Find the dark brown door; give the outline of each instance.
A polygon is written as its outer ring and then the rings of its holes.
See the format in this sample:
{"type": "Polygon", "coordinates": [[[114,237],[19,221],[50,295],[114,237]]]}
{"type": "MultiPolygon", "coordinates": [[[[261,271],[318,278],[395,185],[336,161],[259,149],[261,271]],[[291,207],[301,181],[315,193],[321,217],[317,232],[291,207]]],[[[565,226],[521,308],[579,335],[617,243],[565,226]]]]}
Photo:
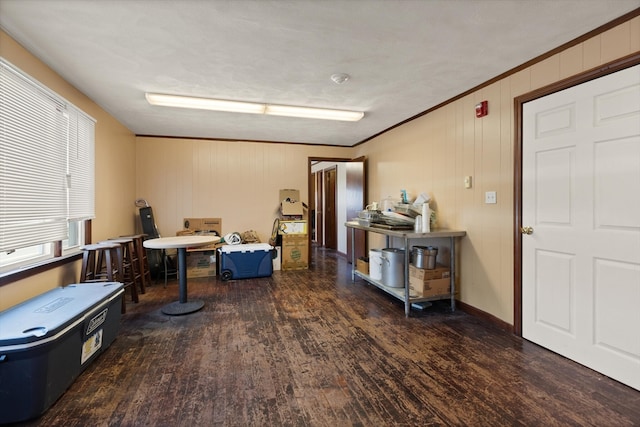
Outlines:
{"type": "MultiPolygon", "coordinates": [[[[326,246],[325,234],[326,219],[328,212],[324,205],[325,185],[324,172],[311,173],[313,166],[320,162],[328,162],[349,164],[345,185],[348,190],[339,189],[334,191],[332,214],[336,232],[332,234],[336,242],[335,247],[337,247],[337,233],[338,227],[343,227],[343,224],[337,224],[336,197],[338,191],[349,191],[345,195],[349,209],[346,219],[350,220],[357,216],[357,211],[364,208],[366,195],[366,157],[354,159],[309,157],[309,165],[308,184],[309,194],[316,197],[315,201],[316,219],[316,244],[326,246]]],[[[356,256],[366,256],[366,233],[360,232],[356,237],[356,256]]],[[[351,261],[351,235],[350,231],[346,235],[349,248],[349,261],[351,261]]],[[[311,264],[313,251],[309,251],[309,263],[311,264]]],[[[311,244],[312,232],[308,235],[311,244]]],[[[339,243],[342,249],[343,241],[339,243]]]]}
{"type": "Polygon", "coordinates": [[[324,171],[324,208],[325,216],[324,220],[325,230],[325,238],[324,247],[332,249],[337,249],[337,231],[336,224],[337,220],[336,205],[336,190],[337,166],[324,171]]]}
{"type": "Polygon", "coordinates": [[[317,173],[312,173],[312,184],[313,190],[310,194],[309,201],[309,232],[311,235],[311,241],[314,242],[316,241],[316,216],[317,210],[316,205],[317,185],[316,181],[317,177],[316,178],[317,173]]]}
{"type": "Polygon", "coordinates": [[[316,202],[315,234],[315,242],[322,246],[324,245],[324,214],[323,191],[323,175],[321,171],[314,174],[315,189],[314,194],[316,202]]]}
{"type": "MultiPolygon", "coordinates": [[[[347,221],[357,217],[359,211],[363,210],[366,204],[365,198],[366,190],[365,186],[366,182],[366,161],[363,157],[346,163],[346,191],[347,221]]],[[[355,260],[362,256],[366,256],[366,239],[367,233],[361,230],[355,230],[355,260]]],[[[347,260],[351,263],[354,248],[352,248],[351,229],[347,231],[347,260]]]]}

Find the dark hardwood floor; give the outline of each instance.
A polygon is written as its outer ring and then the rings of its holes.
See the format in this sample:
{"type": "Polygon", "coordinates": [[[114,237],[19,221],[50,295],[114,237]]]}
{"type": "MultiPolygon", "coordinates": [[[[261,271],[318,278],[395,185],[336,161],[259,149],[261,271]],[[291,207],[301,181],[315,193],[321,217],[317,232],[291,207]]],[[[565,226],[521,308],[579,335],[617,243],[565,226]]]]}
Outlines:
{"type": "Polygon", "coordinates": [[[445,301],[405,319],[402,303],[360,280],[350,282],[350,266],[333,252],[315,249],[313,267],[306,271],[276,271],[272,277],[224,282],[213,279],[189,279],[189,298],[205,300],[206,306],[197,313],[173,318],[162,314],[159,307],[178,298],[177,283],[151,285],[136,305],[128,302],[119,337],[42,417],[22,425],[41,426],[526,426],[640,426],[640,392],[634,390],[461,311],[451,313],[445,301]]]}

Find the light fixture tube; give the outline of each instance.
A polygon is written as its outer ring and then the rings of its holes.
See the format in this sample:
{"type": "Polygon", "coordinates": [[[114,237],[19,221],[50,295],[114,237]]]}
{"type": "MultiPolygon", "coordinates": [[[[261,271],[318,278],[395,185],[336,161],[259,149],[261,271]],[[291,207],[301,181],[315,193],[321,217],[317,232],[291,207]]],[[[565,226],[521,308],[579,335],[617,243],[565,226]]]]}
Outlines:
{"type": "Polygon", "coordinates": [[[316,108],[291,106],[277,105],[267,104],[265,114],[271,115],[282,116],[307,118],[331,120],[350,121],[358,121],[364,116],[364,112],[316,108]]]}
{"type": "Polygon", "coordinates": [[[291,106],[234,101],[195,97],[150,93],[146,93],[145,96],[148,102],[152,105],[185,108],[232,112],[275,115],[281,116],[347,121],[358,121],[364,116],[364,112],[304,107],[291,106]]]}
{"type": "Polygon", "coordinates": [[[148,102],[152,105],[196,109],[201,109],[219,111],[260,114],[264,114],[265,104],[223,100],[205,98],[170,95],[151,93],[146,93],[145,95],[148,102]]]}

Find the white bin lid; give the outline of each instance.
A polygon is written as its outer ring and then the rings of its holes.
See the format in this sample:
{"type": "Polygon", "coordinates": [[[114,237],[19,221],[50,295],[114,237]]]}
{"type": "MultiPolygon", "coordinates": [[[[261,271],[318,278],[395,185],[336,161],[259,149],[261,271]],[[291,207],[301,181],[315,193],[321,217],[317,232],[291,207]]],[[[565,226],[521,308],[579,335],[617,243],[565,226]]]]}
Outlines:
{"type": "Polygon", "coordinates": [[[272,246],[266,243],[251,243],[253,244],[230,245],[225,245],[220,248],[221,253],[244,252],[267,251],[273,250],[272,246]]]}
{"type": "Polygon", "coordinates": [[[10,344],[22,344],[46,340],[60,332],[73,321],[77,321],[87,314],[92,307],[98,306],[124,288],[121,282],[97,282],[76,284],[55,288],[15,306],[0,312],[0,351],[7,350],[10,344]]]}

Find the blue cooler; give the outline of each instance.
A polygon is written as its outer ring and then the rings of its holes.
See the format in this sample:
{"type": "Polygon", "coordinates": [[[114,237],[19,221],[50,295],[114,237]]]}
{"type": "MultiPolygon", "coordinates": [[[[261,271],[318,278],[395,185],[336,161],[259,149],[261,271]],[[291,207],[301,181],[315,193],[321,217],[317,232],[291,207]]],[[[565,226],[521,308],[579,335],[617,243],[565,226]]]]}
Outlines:
{"type": "Polygon", "coordinates": [[[76,284],[56,288],[4,311],[0,312],[0,424],[26,420],[41,415],[58,399],[88,365],[111,344],[119,331],[121,316],[121,307],[124,290],[121,282],[99,282],[76,284]]]}
{"type": "Polygon", "coordinates": [[[256,243],[254,244],[232,245],[225,245],[218,249],[219,253],[220,263],[219,269],[222,280],[264,277],[271,276],[273,271],[273,265],[272,261],[274,248],[270,244],[256,243]]]}

